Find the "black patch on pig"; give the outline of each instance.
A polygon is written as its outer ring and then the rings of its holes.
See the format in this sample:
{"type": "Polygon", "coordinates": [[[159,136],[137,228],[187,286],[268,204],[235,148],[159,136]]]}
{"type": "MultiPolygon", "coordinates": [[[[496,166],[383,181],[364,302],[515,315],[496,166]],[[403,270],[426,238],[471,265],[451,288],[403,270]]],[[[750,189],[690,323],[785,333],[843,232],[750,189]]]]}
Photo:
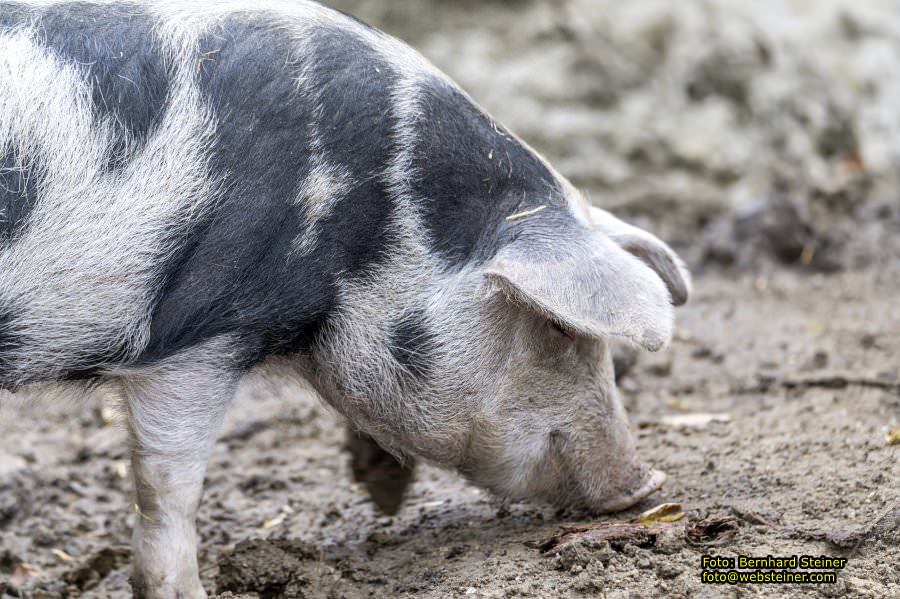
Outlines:
{"type": "Polygon", "coordinates": [[[16,27],[26,25],[30,22],[33,14],[33,9],[27,5],[17,2],[0,2],[0,31],[7,30],[16,27]]]}
{"type": "Polygon", "coordinates": [[[415,312],[407,315],[398,322],[394,324],[389,333],[389,345],[391,353],[398,363],[418,378],[426,378],[433,369],[434,361],[432,350],[435,341],[434,337],[425,324],[424,314],[420,312],[415,312]]]}
{"type": "Polygon", "coordinates": [[[115,135],[108,166],[113,169],[123,166],[156,130],[165,111],[170,86],[168,66],[153,30],[156,21],[138,6],[130,4],[97,4],[74,2],[53,5],[34,10],[34,23],[37,40],[65,61],[81,71],[91,90],[93,110],[97,119],[107,119],[112,123],[115,135]]]}
{"type": "Polygon", "coordinates": [[[226,18],[200,42],[199,51],[211,58],[200,64],[199,87],[218,118],[210,164],[214,180],[223,181],[223,190],[211,215],[189,235],[175,258],[165,266],[166,281],[153,314],[150,342],[140,362],[154,361],[218,335],[238,335],[241,359],[247,366],[273,353],[291,353],[311,350],[337,306],[337,276],[352,277],[376,265],[383,257],[389,243],[387,224],[394,205],[381,176],[390,152],[390,97],[392,71],[354,35],[340,29],[324,29],[314,33],[312,53],[298,57],[294,41],[267,17],[242,15],[226,18]],[[295,238],[304,232],[303,208],[295,202],[313,166],[311,137],[318,132],[321,159],[349,171],[354,185],[330,216],[320,221],[316,247],[306,256],[294,252],[295,238]],[[303,66],[310,75],[298,93],[297,78],[303,66]]]}
{"type": "Polygon", "coordinates": [[[388,228],[395,205],[390,190],[384,180],[384,172],[396,151],[393,140],[396,123],[391,95],[398,79],[394,70],[358,36],[344,29],[334,28],[317,31],[306,87],[313,93],[312,100],[324,107],[314,128],[325,160],[344,166],[352,175],[352,186],[328,217],[320,223],[318,251],[327,251],[352,276],[381,262],[391,244],[388,228]]]}
{"type": "Polygon", "coordinates": [[[412,180],[413,193],[421,205],[425,223],[435,243],[435,249],[455,264],[483,260],[493,255],[498,248],[530,229],[549,230],[551,221],[571,221],[562,190],[553,174],[536,155],[481,111],[459,90],[443,81],[431,78],[421,85],[421,113],[416,124],[418,139],[412,165],[417,177],[412,180]],[[506,222],[506,217],[541,206],[545,208],[531,216],[506,222]]]}
{"type": "Polygon", "coordinates": [[[38,199],[39,193],[39,186],[38,182],[39,172],[36,161],[25,158],[16,158],[11,152],[0,156],[0,242],[8,242],[24,227],[30,214],[38,199]]]}

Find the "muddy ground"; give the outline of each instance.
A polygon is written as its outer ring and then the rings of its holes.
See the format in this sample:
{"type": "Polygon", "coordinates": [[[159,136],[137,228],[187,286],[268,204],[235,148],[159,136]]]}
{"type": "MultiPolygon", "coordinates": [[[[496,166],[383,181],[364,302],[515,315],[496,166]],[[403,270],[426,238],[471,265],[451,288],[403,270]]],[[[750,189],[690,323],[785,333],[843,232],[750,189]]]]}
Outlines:
{"type": "MultiPolygon", "coordinates": [[[[379,515],[360,486],[351,482],[341,422],[308,393],[283,381],[247,384],[233,408],[211,462],[199,522],[203,576],[209,592],[264,597],[594,597],[900,596],[900,446],[887,443],[886,433],[900,424],[900,184],[900,9],[895,2],[775,1],[747,3],[578,0],[567,2],[346,2],[335,3],[412,42],[602,204],[672,240],[695,272],[696,295],[678,314],[678,331],[670,349],[642,356],[620,386],[645,459],[670,475],[664,489],[629,512],[602,518],[526,504],[505,504],[444,471],[422,467],[404,505],[393,518],[379,515]],[[849,558],[835,586],[708,586],[699,582],[701,555],[829,555],[849,558]],[[626,520],[661,502],[679,502],[687,516],[671,529],[605,543],[569,536],[567,545],[543,553],[538,546],[568,525],[626,520]],[[683,530],[706,518],[728,518],[724,534],[698,541],[683,530]]],[[[101,397],[85,402],[4,401],[0,406],[0,589],[28,597],[127,597],[128,545],[132,520],[123,434],[101,397]]]]}

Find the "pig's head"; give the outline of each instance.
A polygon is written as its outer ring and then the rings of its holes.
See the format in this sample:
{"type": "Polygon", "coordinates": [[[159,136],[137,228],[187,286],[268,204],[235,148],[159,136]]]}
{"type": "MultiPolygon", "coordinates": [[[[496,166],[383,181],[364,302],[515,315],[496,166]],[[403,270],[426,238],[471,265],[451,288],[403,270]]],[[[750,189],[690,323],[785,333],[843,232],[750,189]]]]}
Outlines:
{"type": "Polygon", "coordinates": [[[686,301],[690,278],[673,252],[655,238],[612,218],[600,220],[592,233],[569,229],[565,239],[520,239],[503,249],[485,270],[485,277],[499,290],[491,317],[500,323],[508,350],[495,396],[479,413],[461,470],[475,482],[508,496],[544,498],[558,505],[573,505],[599,511],[614,511],[626,508],[660,487],[666,476],[649,468],[637,455],[627,418],[616,391],[609,341],[622,337],[652,352],[661,348],[671,339],[673,325],[672,304],[686,301]]]}
{"type": "Polygon", "coordinates": [[[523,217],[535,220],[481,264],[455,271],[425,266],[414,248],[394,261],[382,276],[344,288],[344,308],[325,335],[314,365],[320,390],[342,412],[394,454],[415,456],[457,470],[476,483],[508,498],[542,498],[558,505],[609,511],[623,510],[658,488],[666,478],[639,459],[626,415],[616,392],[609,341],[623,338],[654,352],[668,343],[673,331],[673,305],[686,301],[691,283],[678,257],[660,240],[593,208],[578,218],[547,218],[543,228],[539,213],[523,217]]]}

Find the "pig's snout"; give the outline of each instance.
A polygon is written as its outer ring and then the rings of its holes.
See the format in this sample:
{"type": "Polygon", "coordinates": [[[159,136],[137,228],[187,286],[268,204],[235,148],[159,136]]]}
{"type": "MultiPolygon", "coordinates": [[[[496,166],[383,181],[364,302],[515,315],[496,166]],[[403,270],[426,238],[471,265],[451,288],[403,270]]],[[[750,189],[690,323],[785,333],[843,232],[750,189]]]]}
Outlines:
{"type": "Polygon", "coordinates": [[[667,477],[663,471],[651,469],[641,463],[637,470],[637,476],[628,477],[634,482],[624,487],[617,487],[613,493],[601,498],[592,508],[600,513],[616,512],[627,509],[661,488],[667,477]]]}

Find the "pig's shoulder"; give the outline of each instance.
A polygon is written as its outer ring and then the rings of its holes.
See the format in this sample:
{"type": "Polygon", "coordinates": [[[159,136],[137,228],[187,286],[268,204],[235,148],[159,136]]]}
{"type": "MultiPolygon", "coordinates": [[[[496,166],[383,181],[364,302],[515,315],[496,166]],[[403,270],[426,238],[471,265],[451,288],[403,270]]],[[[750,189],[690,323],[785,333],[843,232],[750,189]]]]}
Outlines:
{"type": "Polygon", "coordinates": [[[208,152],[211,179],[222,182],[215,210],[164,266],[166,282],[153,315],[150,342],[141,360],[152,361],[218,335],[236,332],[245,339],[244,345],[266,353],[295,351],[308,343],[337,304],[336,276],[354,277],[370,271],[383,261],[391,245],[391,220],[396,200],[384,170],[397,152],[395,102],[391,93],[397,88],[398,72],[362,26],[343,16],[335,23],[261,13],[224,15],[206,28],[198,43],[197,87],[216,120],[216,127],[208,152]]]}

